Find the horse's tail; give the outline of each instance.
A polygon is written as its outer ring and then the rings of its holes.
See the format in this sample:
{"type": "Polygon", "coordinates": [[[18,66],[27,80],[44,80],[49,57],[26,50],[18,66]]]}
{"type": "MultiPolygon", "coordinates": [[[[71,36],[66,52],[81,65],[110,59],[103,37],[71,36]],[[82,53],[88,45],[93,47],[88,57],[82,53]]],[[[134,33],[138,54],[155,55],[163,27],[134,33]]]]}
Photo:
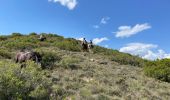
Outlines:
{"type": "Polygon", "coordinates": [[[37,59],[35,59],[37,64],[38,64],[39,60],[38,62],[38,58],[36,54],[35,58],[37,59]]]}

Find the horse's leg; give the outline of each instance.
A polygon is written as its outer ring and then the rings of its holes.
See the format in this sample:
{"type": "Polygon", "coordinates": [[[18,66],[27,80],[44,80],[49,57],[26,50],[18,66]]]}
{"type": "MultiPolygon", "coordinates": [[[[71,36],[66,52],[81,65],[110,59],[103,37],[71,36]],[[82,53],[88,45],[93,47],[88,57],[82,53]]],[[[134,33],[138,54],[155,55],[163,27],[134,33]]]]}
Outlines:
{"type": "Polygon", "coordinates": [[[15,63],[18,63],[18,58],[16,58],[15,63]]]}
{"type": "Polygon", "coordinates": [[[22,69],[24,66],[22,63],[20,67],[22,69]]]}
{"type": "Polygon", "coordinates": [[[86,44],[86,52],[88,52],[88,44],[86,44]]]}
{"type": "Polygon", "coordinates": [[[22,63],[20,67],[21,67],[21,69],[26,67],[26,66],[25,62],[24,64],[22,63]]]}

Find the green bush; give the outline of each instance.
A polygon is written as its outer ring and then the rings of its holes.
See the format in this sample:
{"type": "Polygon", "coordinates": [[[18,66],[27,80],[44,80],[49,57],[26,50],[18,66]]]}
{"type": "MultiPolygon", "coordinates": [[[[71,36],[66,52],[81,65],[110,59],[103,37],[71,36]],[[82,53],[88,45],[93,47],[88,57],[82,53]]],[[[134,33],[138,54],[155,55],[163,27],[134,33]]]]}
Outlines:
{"type": "Polygon", "coordinates": [[[81,47],[79,43],[77,43],[79,42],[73,39],[64,39],[66,40],[60,41],[55,43],[54,45],[59,48],[64,50],[75,51],[81,51],[81,47]]]}
{"type": "Polygon", "coordinates": [[[37,33],[33,32],[31,33],[28,34],[30,35],[37,35],[37,33]]]}
{"type": "Polygon", "coordinates": [[[73,57],[65,57],[60,61],[59,66],[60,66],[67,69],[69,68],[73,69],[77,69],[78,65],[77,65],[79,61],[80,63],[80,59],[73,57]]]}
{"type": "Polygon", "coordinates": [[[8,40],[0,42],[1,46],[11,49],[16,49],[19,50],[17,49],[28,48],[35,48],[40,46],[37,44],[38,41],[36,37],[32,36],[22,36],[20,37],[16,37],[8,38],[8,40]]]}
{"type": "Polygon", "coordinates": [[[30,92],[29,96],[36,99],[37,100],[45,100],[49,99],[49,95],[47,89],[46,89],[42,86],[40,85],[36,87],[35,90],[30,92]]]}
{"type": "Polygon", "coordinates": [[[162,59],[164,60],[160,60],[152,61],[148,62],[144,68],[144,71],[147,76],[153,77],[162,81],[170,82],[170,59],[162,59]]]}
{"type": "Polygon", "coordinates": [[[52,68],[57,61],[58,63],[61,59],[60,55],[59,57],[57,53],[53,52],[40,52],[41,56],[42,54],[42,59],[41,63],[43,68],[52,68]]]}
{"type": "Polygon", "coordinates": [[[48,36],[46,37],[58,37],[63,39],[65,38],[56,34],[52,34],[50,33],[46,35],[48,36]]]}
{"type": "Polygon", "coordinates": [[[0,58],[11,59],[12,58],[12,54],[8,52],[8,51],[3,49],[3,51],[1,48],[0,53],[0,58]]]}
{"type": "Polygon", "coordinates": [[[5,47],[12,49],[21,50],[19,49],[27,48],[31,48],[29,49],[33,48],[37,48],[39,46],[37,44],[26,42],[21,42],[17,41],[19,42],[7,42],[9,43],[5,44],[5,47]]]}
{"type": "Polygon", "coordinates": [[[92,48],[94,54],[95,53],[100,54],[98,53],[102,54],[107,55],[112,55],[114,50],[105,48],[103,47],[98,46],[94,46],[93,50],[92,48]]]}
{"type": "Polygon", "coordinates": [[[7,40],[7,36],[0,36],[0,41],[2,41],[7,40]]]}
{"type": "Polygon", "coordinates": [[[21,33],[12,33],[11,37],[12,35],[12,37],[23,36],[21,33]]]}
{"type": "Polygon", "coordinates": [[[1,60],[0,63],[0,98],[1,100],[8,99],[15,99],[13,100],[21,99],[38,98],[40,98],[48,95],[48,93],[47,92],[51,83],[51,79],[50,81],[44,74],[45,72],[42,70],[41,70],[40,66],[39,66],[32,62],[28,62],[26,68],[22,69],[20,69],[20,65],[18,64],[16,64],[9,60],[1,60]],[[36,91],[40,91],[38,92],[36,92],[36,91]]]}
{"type": "Polygon", "coordinates": [[[101,54],[105,55],[111,59],[111,60],[119,63],[120,64],[129,65],[143,67],[145,63],[145,62],[146,61],[141,58],[137,56],[133,56],[129,54],[125,53],[122,53],[116,50],[108,49],[98,46],[94,46],[93,51],[93,52],[97,54],[101,54]]]}
{"type": "Polygon", "coordinates": [[[112,62],[113,61],[117,62],[121,64],[128,65],[136,66],[143,67],[145,63],[145,59],[144,61],[143,59],[136,56],[133,56],[129,54],[124,54],[126,53],[122,54],[121,53],[117,54],[114,54],[112,58],[112,62]]]}

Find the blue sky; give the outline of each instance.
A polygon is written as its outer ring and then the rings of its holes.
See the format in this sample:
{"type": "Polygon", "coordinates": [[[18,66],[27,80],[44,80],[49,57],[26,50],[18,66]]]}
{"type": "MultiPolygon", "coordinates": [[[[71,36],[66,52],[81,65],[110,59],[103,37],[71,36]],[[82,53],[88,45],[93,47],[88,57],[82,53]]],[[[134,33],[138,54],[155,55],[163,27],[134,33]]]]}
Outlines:
{"type": "Polygon", "coordinates": [[[87,40],[92,39],[95,44],[110,48],[116,49],[122,51],[120,52],[125,52],[140,56],[147,59],[166,58],[170,58],[170,51],[169,44],[168,40],[170,39],[170,18],[170,5],[170,0],[0,0],[0,34],[10,34],[13,32],[18,32],[26,34],[33,32],[42,33],[40,32],[55,33],[67,37],[71,37],[79,39],[86,36],[87,40]]]}

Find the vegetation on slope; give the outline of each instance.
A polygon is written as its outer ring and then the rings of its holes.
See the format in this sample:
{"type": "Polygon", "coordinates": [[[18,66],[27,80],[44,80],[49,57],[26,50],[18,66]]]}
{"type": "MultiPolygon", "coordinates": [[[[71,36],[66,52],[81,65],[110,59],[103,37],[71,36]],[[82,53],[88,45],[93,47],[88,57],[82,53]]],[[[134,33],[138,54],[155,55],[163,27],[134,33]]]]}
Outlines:
{"type": "Polygon", "coordinates": [[[160,60],[152,61],[151,63],[151,61],[147,63],[146,64],[144,68],[144,70],[146,74],[147,75],[163,81],[170,82],[170,59],[162,59],[164,60],[160,60]]]}
{"type": "MultiPolygon", "coordinates": [[[[39,37],[35,34],[37,33],[30,33],[30,35],[23,35],[19,33],[14,33],[10,36],[2,36],[0,38],[4,38],[5,37],[5,39],[1,39],[0,43],[1,49],[2,47],[14,50],[19,50],[25,48],[29,49],[33,49],[43,47],[56,47],[63,50],[73,51],[77,52],[81,52],[81,48],[80,41],[78,41],[72,38],[67,38],[65,39],[61,36],[56,35],[52,34],[48,34],[42,33],[47,39],[46,41],[42,42],[40,42],[37,38],[39,37]]],[[[108,49],[99,46],[95,46],[93,50],[92,51],[96,54],[101,54],[101,55],[109,57],[112,61],[115,61],[121,64],[129,64],[135,66],[143,66],[145,61],[139,57],[124,53],[120,53],[120,52],[116,50],[108,49]]],[[[5,56],[1,53],[0,51],[0,55],[5,56]]]]}
{"type": "Polygon", "coordinates": [[[13,33],[12,35],[6,36],[0,36],[0,73],[1,71],[0,80],[0,99],[47,99],[45,100],[52,99],[50,100],[59,99],[99,99],[103,100],[118,99],[166,99],[170,98],[170,88],[170,84],[157,81],[149,78],[144,75],[142,69],[144,66],[144,71],[146,75],[150,76],[163,81],[170,82],[170,60],[168,59],[154,61],[150,61],[144,60],[139,57],[124,53],[120,53],[119,51],[96,46],[92,49],[93,53],[81,52],[80,41],[70,38],[65,39],[64,37],[53,34],[43,34],[47,39],[46,41],[40,42],[36,33],[31,33],[28,35],[23,35],[19,33],[13,33]],[[24,48],[32,50],[39,52],[43,57],[41,63],[44,69],[42,70],[39,65],[35,64],[32,62],[27,62],[27,67],[23,69],[20,69],[20,64],[16,64],[14,61],[14,56],[16,52],[24,48]]]}
{"type": "Polygon", "coordinates": [[[19,65],[12,62],[13,61],[7,60],[1,60],[0,63],[0,99],[3,100],[9,100],[16,99],[14,100],[21,99],[28,99],[35,98],[44,99],[48,97],[49,87],[51,83],[50,78],[49,80],[46,76],[45,78],[45,71],[44,71],[38,66],[34,63],[33,62],[29,62],[27,63],[27,67],[24,69],[20,69],[19,65]]]}

